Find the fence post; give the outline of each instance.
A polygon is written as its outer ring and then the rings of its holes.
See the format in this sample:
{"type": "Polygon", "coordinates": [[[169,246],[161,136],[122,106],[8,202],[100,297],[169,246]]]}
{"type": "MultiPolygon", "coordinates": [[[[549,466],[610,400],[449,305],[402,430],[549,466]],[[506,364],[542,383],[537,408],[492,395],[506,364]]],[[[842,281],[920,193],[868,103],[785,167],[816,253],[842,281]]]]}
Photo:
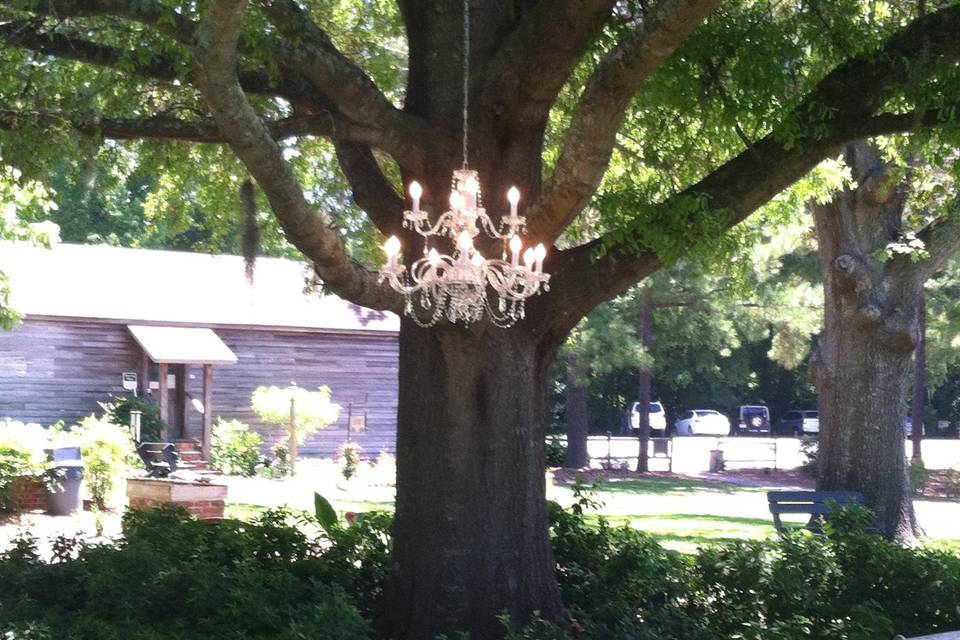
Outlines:
{"type": "Polygon", "coordinates": [[[612,469],[612,453],[611,446],[612,448],[611,435],[611,431],[607,431],[606,434],[608,447],[607,460],[606,466],[608,470],[612,469]]]}

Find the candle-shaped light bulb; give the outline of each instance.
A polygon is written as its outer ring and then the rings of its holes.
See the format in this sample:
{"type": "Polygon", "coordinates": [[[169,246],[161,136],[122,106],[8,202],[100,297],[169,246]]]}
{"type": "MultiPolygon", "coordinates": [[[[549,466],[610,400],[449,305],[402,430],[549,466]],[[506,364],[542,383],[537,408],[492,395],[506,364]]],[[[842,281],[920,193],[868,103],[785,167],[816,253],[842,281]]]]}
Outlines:
{"type": "Polygon", "coordinates": [[[413,203],[413,212],[418,214],[419,210],[420,199],[422,195],[422,189],[421,185],[417,181],[412,181],[409,187],[409,193],[412,199],[413,203]]]}
{"type": "Polygon", "coordinates": [[[451,191],[449,202],[452,210],[458,210],[464,207],[464,200],[462,195],[457,191],[451,191]]]}
{"type": "Polygon", "coordinates": [[[428,260],[429,264],[433,267],[437,267],[440,263],[441,259],[439,254],[435,248],[431,248],[428,254],[428,260]]]}
{"type": "Polygon", "coordinates": [[[507,193],[507,197],[509,202],[511,206],[511,211],[510,213],[511,217],[517,217],[518,204],[520,197],[520,193],[518,189],[514,186],[509,189],[507,193]]]}
{"type": "Polygon", "coordinates": [[[457,238],[457,247],[460,251],[467,252],[473,248],[473,241],[471,236],[468,231],[464,230],[465,231],[461,231],[457,238]]]}
{"type": "Polygon", "coordinates": [[[535,270],[538,274],[542,273],[543,262],[546,255],[546,250],[545,246],[541,242],[534,248],[534,254],[536,262],[535,270]]]}
{"type": "Polygon", "coordinates": [[[483,266],[485,262],[485,260],[479,251],[475,251],[471,259],[471,263],[472,263],[474,267],[479,268],[483,266]]]}
{"type": "Polygon", "coordinates": [[[509,247],[511,251],[511,262],[513,267],[517,267],[519,264],[520,253],[522,246],[522,242],[518,235],[514,234],[509,242],[509,247]]]}
{"type": "Polygon", "coordinates": [[[535,253],[533,248],[529,248],[524,252],[523,257],[524,263],[528,271],[532,269],[535,261],[535,253]]]}
{"type": "Polygon", "coordinates": [[[463,184],[462,188],[466,195],[466,205],[471,208],[476,207],[477,195],[479,191],[479,185],[476,179],[472,175],[467,177],[463,184]]]}
{"type": "Polygon", "coordinates": [[[391,267],[396,265],[398,256],[401,246],[399,239],[395,236],[391,236],[384,244],[384,251],[388,259],[388,263],[391,267]]]}

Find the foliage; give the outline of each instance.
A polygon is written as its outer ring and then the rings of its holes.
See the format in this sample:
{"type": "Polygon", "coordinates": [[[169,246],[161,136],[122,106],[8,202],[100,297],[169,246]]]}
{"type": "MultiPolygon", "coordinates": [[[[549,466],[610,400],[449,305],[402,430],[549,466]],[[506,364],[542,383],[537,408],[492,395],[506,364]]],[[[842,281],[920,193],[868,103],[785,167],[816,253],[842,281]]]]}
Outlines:
{"type": "Polygon", "coordinates": [[[929,481],[930,473],[925,466],[923,460],[911,457],[908,463],[908,470],[910,485],[916,495],[921,495],[929,481]]]}
{"type": "Polygon", "coordinates": [[[332,402],[330,388],[322,385],[315,392],[298,387],[286,388],[261,386],[254,391],[251,399],[252,409],[264,423],[283,426],[289,424],[292,404],[295,410],[295,429],[298,444],[303,444],[308,436],[338,420],[341,409],[340,405],[332,402]]]}
{"type": "Polygon", "coordinates": [[[79,440],[84,464],[84,485],[91,501],[99,509],[106,509],[116,483],[125,476],[135,460],[135,447],[128,428],[111,422],[106,419],[88,416],[69,432],[79,440]]]}
{"type": "Polygon", "coordinates": [[[43,473],[46,468],[45,448],[49,446],[48,434],[40,424],[28,424],[7,420],[0,420],[0,508],[13,506],[17,497],[13,495],[16,479],[21,476],[37,476],[43,473]]]}
{"type": "Polygon", "coordinates": [[[800,441],[800,452],[803,457],[802,469],[807,475],[816,476],[818,470],[817,463],[818,465],[819,444],[816,436],[804,435],[800,441]]]}
{"type": "Polygon", "coordinates": [[[360,454],[361,448],[359,444],[353,441],[350,441],[343,444],[340,448],[337,454],[337,458],[340,462],[342,475],[348,481],[355,476],[360,462],[360,454]]]}
{"type": "Polygon", "coordinates": [[[141,412],[140,440],[145,442],[160,441],[163,428],[163,424],[160,418],[159,407],[149,400],[132,395],[115,396],[109,403],[100,403],[105,413],[103,419],[116,425],[130,426],[130,411],[136,410],[141,412]]]}
{"type": "Polygon", "coordinates": [[[288,512],[268,512],[252,524],[233,521],[206,524],[192,519],[182,510],[165,508],[147,512],[127,512],[124,521],[124,537],[117,546],[91,546],[75,541],[62,541],[59,556],[50,563],[40,561],[35,540],[21,539],[16,547],[0,557],[0,629],[31,627],[49,630],[52,636],[94,640],[123,637],[132,640],[226,638],[294,640],[361,640],[373,636],[352,591],[363,588],[364,596],[380,588],[359,578],[363,575],[381,576],[383,556],[379,541],[387,521],[370,519],[364,528],[356,527],[326,545],[315,543],[293,525],[288,512]]]}
{"type": "Polygon", "coordinates": [[[547,438],[546,445],[546,463],[548,467],[559,467],[563,465],[565,459],[567,448],[566,442],[559,437],[554,435],[547,438]]]}
{"type": "Polygon", "coordinates": [[[271,479],[278,479],[290,475],[291,469],[290,465],[289,450],[283,442],[275,444],[271,449],[272,458],[267,460],[265,464],[256,470],[256,476],[271,479]]]}
{"type": "MultiPolygon", "coordinates": [[[[862,508],[831,513],[826,538],[795,532],[767,541],[740,542],[703,548],[696,556],[686,556],[661,549],[649,536],[626,527],[612,528],[601,518],[596,526],[589,524],[583,516],[551,504],[552,532],[564,600],[582,631],[576,638],[681,638],[685,640],[770,639],[865,640],[897,634],[916,635],[955,628],[960,624],[960,612],[955,605],[960,597],[960,557],[944,552],[901,547],[865,533],[874,516],[862,508]],[[917,597],[904,598],[906,592],[917,597]]],[[[559,637],[556,630],[539,622],[517,638],[553,639],[559,637]]]]}
{"type": "Polygon", "coordinates": [[[226,420],[219,417],[214,424],[211,436],[210,467],[229,475],[254,476],[262,462],[261,447],[263,443],[263,439],[258,433],[251,431],[249,426],[237,420],[226,420]]]}

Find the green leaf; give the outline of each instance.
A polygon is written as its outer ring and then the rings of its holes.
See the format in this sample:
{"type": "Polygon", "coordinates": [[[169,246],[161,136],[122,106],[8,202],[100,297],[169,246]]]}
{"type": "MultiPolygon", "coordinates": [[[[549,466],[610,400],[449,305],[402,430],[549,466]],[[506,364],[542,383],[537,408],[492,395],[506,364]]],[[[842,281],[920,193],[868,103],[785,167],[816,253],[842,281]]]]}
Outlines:
{"type": "Polygon", "coordinates": [[[315,516],[318,521],[325,531],[330,532],[338,526],[338,521],[337,514],[328,500],[318,493],[315,492],[314,500],[315,516]]]}

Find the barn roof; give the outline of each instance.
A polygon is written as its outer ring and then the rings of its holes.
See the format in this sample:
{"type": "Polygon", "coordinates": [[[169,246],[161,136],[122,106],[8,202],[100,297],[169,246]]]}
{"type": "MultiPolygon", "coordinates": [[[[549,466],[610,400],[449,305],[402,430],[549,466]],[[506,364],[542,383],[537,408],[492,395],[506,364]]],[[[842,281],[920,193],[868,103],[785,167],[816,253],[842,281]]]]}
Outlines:
{"type": "Polygon", "coordinates": [[[297,261],[275,258],[257,258],[253,285],[246,282],[243,257],[91,245],[58,244],[52,250],[21,243],[0,242],[0,269],[10,277],[13,308],[26,315],[96,319],[129,323],[192,325],[216,327],[242,326],[341,331],[397,332],[400,322],[394,314],[362,308],[332,295],[304,294],[305,264],[297,261]]]}

